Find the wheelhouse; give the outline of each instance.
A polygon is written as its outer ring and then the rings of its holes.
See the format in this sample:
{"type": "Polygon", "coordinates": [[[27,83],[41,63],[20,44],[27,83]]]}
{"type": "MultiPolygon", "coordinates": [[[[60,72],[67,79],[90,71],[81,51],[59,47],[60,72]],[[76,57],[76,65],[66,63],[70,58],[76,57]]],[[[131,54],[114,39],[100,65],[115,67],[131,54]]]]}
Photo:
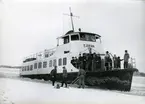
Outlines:
{"type": "Polygon", "coordinates": [[[59,42],[61,38],[63,40],[63,44],[66,44],[71,42],[72,41],[79,41],[94,42],[98,42],[98,40],[100,44],[101,42],[101,36],[97,34],[84,32],[68,32],[63,36],[58,38],[57,37],[58,41],[57,45],[60,45],[59,42]]]}

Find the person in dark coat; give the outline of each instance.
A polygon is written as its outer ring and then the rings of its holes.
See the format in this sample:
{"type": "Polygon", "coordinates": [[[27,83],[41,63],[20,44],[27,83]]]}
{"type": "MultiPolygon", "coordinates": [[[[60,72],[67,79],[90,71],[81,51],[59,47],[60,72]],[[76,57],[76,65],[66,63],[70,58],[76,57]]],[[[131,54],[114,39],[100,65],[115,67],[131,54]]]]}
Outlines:
{"type": "Polygon", "coordinates": [[[93,55],[89,53],[87,59],[87,70],[90,71],[92,70],[92,63],[93,55]]]}
{"type": "Polygon", "coordinates": [[[83,65],[83,57],[80,53],[78,59],[79,67],[81,67],[82,69],[83,65]]]}
{"type": "Polygon", "coordinates": [[[100,70],[101,68],[101,58],[100,54],[97,54],[96,57],[96,69],[100,70]]]}
{"type": "Polygon", "coordinates": [[[118,56],[117,61],[117,68],[121,68],[121,61],[122,61],[124,60],[119,58],[121,57],[118,56]]]}
{"type": "Polygon", "coordinates": [[[83,53],[83,65],[82,65],[84,70],[86,70],[86,55],[87,54],[83,53]]]}
{"type": "Polygon", "coordinates": [[[61,86],[62,88],[64,83],[66,88],[67,86],[67,71],[65,65],[63,68],[62,79],[62,84],[61,86]]]}
{"type": "Polygon", "coordinates": [[[92,71],[95,71],[96,70],[97,62],[97,57],[96,53],[93,53],[92,64],[92,71]]]}
{"type": "Polygon", "coordinates": [[[80,67],[79,66],[79,62],[76,56],[74,59],[74,60],[76,68],[80,67]]]}
{"type": "Polygon", "coordinates": [[[75,62],[74,56],[73,58],[72,56],[71,64],[75,67],[76,67],[75,62]]]}
{"type": "Polygon", "coordinates": [[[88,57],[89,57],[87,53],[86,52],[85,58],[86,56],[86,66],[85,64],[86,68],[85,66],[86,71],[90,70],[88,68],[88,57]]]}
{"type": "Polygon", "coordinates": [[[124,69],[128,68],[128,62],[130,57],[128,52],[129,51],[125,50],[124,59],[124,69]]]}
{"type": "Polygon", "coordinates": [[[50,72],[52,84],[54,87],[55,84],[57,71],[57,66],[54,66],[54,68],[51,72],[51,74],[50,72]]]}
{"type": "Polygon", "coordinates": [[[108,51],[106,51],[105,60],[105,64],[106,70],[109,70],[110,62],[110,56],[108,51]]]}
{"type": "Polygon", "coordinates": [[[109,58],[109,70],[112,70],[112,60],[113,59],[109,58]]]}
{"type": "Polygon", "coordinates": [[[117,58],[115,54],[113,58],[114,64],[114,68],[117,68],[117,64],[118,56],[117,58]]]}
{"type": "Polygon", "coordinates": [[[86,73],[84,69],[80,68],[78,75],[79,81],[79,87],[77,88],[82,88],[80,87],[84,88],[85,84],[85,77],[86,73]]]}

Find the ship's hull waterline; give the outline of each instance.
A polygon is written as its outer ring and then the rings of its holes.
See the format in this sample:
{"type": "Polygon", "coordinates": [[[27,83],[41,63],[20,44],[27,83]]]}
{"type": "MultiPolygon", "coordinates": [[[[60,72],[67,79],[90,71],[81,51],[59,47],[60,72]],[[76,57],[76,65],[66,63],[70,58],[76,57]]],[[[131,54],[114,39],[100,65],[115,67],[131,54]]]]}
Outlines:
{"type": "MultiPolygon", "coordinates": [[[[133,74],[134,71],[137,71],[137,69],[133,69],[135,68],[131,69],[126,69],[116,70],[118,69],[114,70],[105,71],[93,72],[86,72],[85,80],[85,84],[90,87],[97,87],[105,89],[117,90],[124,91],[129,91],[131,90],[131,86],[133,74]]],[[[38,74],[36,75],[21,75],[21,77],[26,77],[34,79],[34,78],[47,80],[51,80],[50,74],[38,74]]],[[[72,72],[74,73],[68,73],[68,82],[69,84],[73,82],[77,77],[78,73],[76,72],[72,72]]],[[[62,73],[58,73],[57,75],[57,79],[55,79],[59,82],[61,82],[62,78],[62,73]]],[[[78,80],[77,82],[74,83],[78,84],[78,80]]]]}

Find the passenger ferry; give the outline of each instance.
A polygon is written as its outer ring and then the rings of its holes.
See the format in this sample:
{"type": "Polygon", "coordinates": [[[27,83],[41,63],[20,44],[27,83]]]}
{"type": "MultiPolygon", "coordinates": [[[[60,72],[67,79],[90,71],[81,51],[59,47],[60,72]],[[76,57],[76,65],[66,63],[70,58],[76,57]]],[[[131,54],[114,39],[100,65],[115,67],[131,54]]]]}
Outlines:
{"type": "MultiPolygon", "coordinates": [[[[57,45],[55,48],[51,49],[45,50],[42,52],[37,53],[32,55],[31,56],[24,59],[23,61],[22,68],[20,71],[20,76],[22,77],[37,78],[47,80],[51,79],[50,78],[50,73],[54,66],[57,66],[57,76],[58,76],[57,80],[60,81],[61,79],[61,75],[63,71],[63,68],[61,67],[65,66],[67,70],[68,74],[68,79],[70,82],[71,83],[77,76],[77,74],[79,70],[80,69],[76,67],[71,63],[72,57],[79,57],[79,54],[88,53],[95,53],[100,55],[101,57],[101,70],[96,69],[87,71],[86,74],[86,85],[90,86],[105,86],[108,88],[107,81],[115,80],[112,78],[119,78],[115,81],[117,82],[120,81],[124,81],[129,80],[128,85],[129,86],[122,85],[122,83],[120,82],[123,87],[121,90],[130,90],[132,79],[133,70],[131,69],[114,70],[106,71],[104,67],[104,57],[105,53],[102,46],[101,40],[101,36],[95,33],[86,32],[82,32],[80,28],[78,31],[74,31],[74,28],[72,18],[73,15],[71,11],[70,10],[70,14],[72,25],[72,30],[69,31],[64,35],[57,38],[57,45]],[[62,45],[61,43],[60,45],[60,41],[63,41],[62,45]],[[102,81],[105,81],[106,79],[106,83],[102,81]]],[[[115,89],[121,89],[116,87],[115,87],[115,89]]]]}

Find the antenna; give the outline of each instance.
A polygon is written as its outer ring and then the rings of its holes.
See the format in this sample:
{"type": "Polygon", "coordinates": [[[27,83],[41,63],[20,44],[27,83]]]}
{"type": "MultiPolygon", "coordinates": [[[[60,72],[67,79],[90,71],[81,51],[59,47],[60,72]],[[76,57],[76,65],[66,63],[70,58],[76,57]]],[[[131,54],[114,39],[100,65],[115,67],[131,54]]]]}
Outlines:
{"type": "Polygon", "coordinates": [[[79,16],[74,16],[72,12],[71,11],[71,7],[69,7],[70,15],[68,14],[63,14],[69,16],[70,16],[72,28],[73,32],[74,30],[73,18],[71,17],[78,17],[79,19],[79,16]]]}

